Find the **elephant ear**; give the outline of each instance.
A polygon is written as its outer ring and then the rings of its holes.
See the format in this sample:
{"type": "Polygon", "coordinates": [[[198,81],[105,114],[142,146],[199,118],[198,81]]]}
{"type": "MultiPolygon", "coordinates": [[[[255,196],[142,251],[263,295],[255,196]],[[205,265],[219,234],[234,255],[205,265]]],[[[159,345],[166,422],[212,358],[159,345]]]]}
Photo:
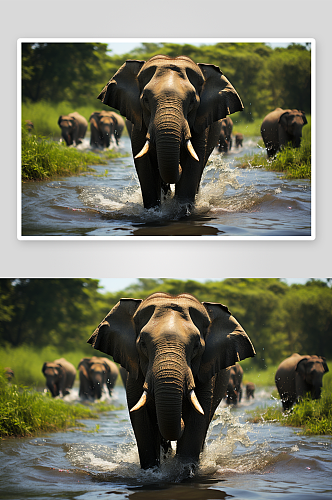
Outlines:
{"type": "Polygon", "coordinates": [[[218,303],[203,302],[211,321],[205,341],[205,350],[202,356],[198,377],[201,382],[205,382],[221,370],[233,365],[237,362],[249,357],[255,356],[255,350],[249,338],[244,330],[231,314],[227,307],[218,303]]]}
{"type": "Polygon", "coordinates": [[[103,320],[98,327],[87,341],[96,349],[113,357],[114,361],[118,363],[126,369],[137,380],[139,373],[139,359],[136,347],[136,329],[133,317],[142,300],[140,299],[130,299],[124,298],[119,301],[103,320]]]}
{"type": "Polygon", "coordinates": [[[142,111],[140,103],[140,88],[137,76],[145,61],[131,60],[127,60],[119,69],[98,96],[98,99],[102,101],[103,103],[120,111],[120,114],[125,117],[137,126],[139,130],[141,130],[142,124],[142,111]]]}
{"type": "Polygon", "coordinates": [[[62,116],[64,115],[60,115],[60,116],[58,120],[58,126],[59,124],[59,127],[62,120],[62,116]]]}
{"type": "Polygon", "coordinates": [[[242,111],[244,107],[240,98],[236,91],[217,66],[210,64],[205,64],[199,63],[198,65],[202,72],[205,80],[203,86],[200,97],[200,104],[197,111],[194,126],[195,132],[199,133],[214,122],[226,117],[228,115],[238,111],[242,111]]]}

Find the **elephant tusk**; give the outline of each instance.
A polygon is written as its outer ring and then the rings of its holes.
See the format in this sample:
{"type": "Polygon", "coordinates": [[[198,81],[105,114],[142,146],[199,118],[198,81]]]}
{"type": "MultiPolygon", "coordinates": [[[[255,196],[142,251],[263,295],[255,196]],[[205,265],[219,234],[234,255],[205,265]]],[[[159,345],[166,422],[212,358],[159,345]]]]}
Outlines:
{"type": "Polygon", "coordinates": [[[187,148],[191,156],[197,161],[199,161],[199,159],[196,153],[190,140],[187,140],[186,145],[187,148]]]}
{"type": "Polygon", "coordinates": [[[198,412],[204,415],[204,412],[200,404],[194,391],[193,389],[189,394],[189,398],[193,406],[196,410],[198,412]]]}
{"type": "Polygon", "coordinates": [[[135,159],[139,158],[143,156],[148,152],[149,148],[149,140],[147,140],[144,145],[142,149],[135,157],[135,159]]]}
{"type": "Polygon", "coordinates": [[[130,412],[136,411],[141,408],[146,404],[147,398],[147,393],[148,392],[144,391],[140,399],[136,405],[132,408],[131,407],[130,412]]]}

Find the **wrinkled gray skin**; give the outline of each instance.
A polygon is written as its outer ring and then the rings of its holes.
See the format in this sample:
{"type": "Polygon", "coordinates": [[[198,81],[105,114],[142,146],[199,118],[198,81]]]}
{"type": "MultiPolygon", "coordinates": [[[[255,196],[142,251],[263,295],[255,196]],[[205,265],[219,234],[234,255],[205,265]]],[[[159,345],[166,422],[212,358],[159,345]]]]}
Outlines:
{"type": "Polygon", "coordinates": [[[170,441],[177,441],[177,455],[191,471],[198,460],[203,447],[207,430],[216,408],[224,395],[228,380],[227,367],[232,365],[237,360],[252,356],[255,352],[250,340],[242,328],[231,315],[226,306],[216,303],[201,303],[190,294],[182,294],[174,297],[164,293],[155,293],[144,300],[132,299],[121,299],[100,324],[88,341],[96,349],[109,354],[129,372],[126,384],[127,401],[131,420],[137,443],[141,466],[145,469],[160,465],[160,446],[166,452],[170,446],[170,441]]]}
{"type": "Polygon", "coordinates": [[[104,111],[92,113],[89,119],[90,123],[90,129],[91,133],[90,140],[90,145],[95,148],[108,148],[114,140],[118,146],[125,124],[123,118],[118,114],[112,111],[104,111]]]}
{"type": "Polygon", "coordinates": [[[230,114],[244,109],[239,96],[217,66],[206,64],[196,64],[189,57],[181,56],[173,59],[159,54],[146,62],[133,60],[126,61],[104,88],[98,97],[103,103],[116,109],[132,123],[131,141],[133,155],[142,193],[144,208],[150,208],[160,206],[162,195],[168,192],[170,184],[175,184],[175,194],[180,203],[190,207],[194,202],[199,186],[203,170],[211,153],[218,142],[220,130],[220,120],[230,114]]]}
{"type": "Polygon", "coordinates": [[[284,411],[289,409],[308,393],[312,399],[319,399],[321,394],[322,380],[323,375],[329,371],[324,357],[313,355],[300,355],[296,353],[283,361],[279,366],[275,375],[275,381],[282,403],[284,411]]]}
{"type": "Polygon", "coordinates": [[[119,374],[119,369],[115,363],[108,359],[94,356],[90,358],[82,358],[78,366],[80,381],[79,396],[83,399],[100,399],[102,395],[102,391],[105,383],[110,396],[112,394],[112,390],[119,374]]]}
{"type": "Polygon", "coordinates": [[[267,115],[264,119],[261,126],[261,133],[267,152],[268,157],[272,157],[285,146],[290,142],[294,148],[300,147],[302,135],[302,128],[307,122],[304,112],[294,109],[284,110],[280,108],[277,108],[267,115]]]}
{"type": "Polygon", "coordinates": [[[238,133],[238,134],[235,135],[235,138],[236,148],[240,147],[239,146],[243,147],[243,134],[238,133]]]}
{"type": "Polygon", "coordinates": [[[42,371],[46,379],[46,386],[50,391],[53,397],[60,396],[64,396],[69,394],[69,390],[73,387],[76,375],[76,370],[73,364],[69,362],[64,358],[55,359],[54,362],[45,362],[42,368],[42,371]]]}
{"type": "Polygon", "coordinates": [[[227,153],[230,149],[231,151],[232,143],[232,138],[233,122],[230,117],[227,116],[227,117],[222,120],[221,121],[221,129],[219,139],[219,144],[218,148],[219,152],[225,152],[227,153]]]}
{"type": "Polygon", "coordinates": [[[234,364],[236,365],[231,366],[229,372],[229,378],[226,391],[226,403],[235,405],[242,400],[242,388],[243,368],[238,364],[234,364]]]}
{"type": "Polygon", "coordinates": [[[246,384],[246,396],[247,400],[249,400],[251,396],[254,400],[255,385],[252,383],[250,382],[246,384]]]}
{"type": "Polygon", "coordinates": [[[87,130],[88,122],[83,116],[76,112],[73,112],[67,115],[61,115],[58,120],[58,124],[61,129],[62,133],[62,138],[66,141],[67,146],[76,145],[80,144],[85,136],[87,130]]]}

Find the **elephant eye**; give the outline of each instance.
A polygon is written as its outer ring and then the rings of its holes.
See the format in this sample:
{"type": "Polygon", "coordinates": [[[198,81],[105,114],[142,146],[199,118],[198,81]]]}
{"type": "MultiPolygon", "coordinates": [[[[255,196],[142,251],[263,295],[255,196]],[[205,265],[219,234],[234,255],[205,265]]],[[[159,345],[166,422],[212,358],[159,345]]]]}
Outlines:
{"type": "Polygon", "coordinates": [[[150,110],[149,107],[149,101],[146,95],[144,93],[141,98],[141,103],[142,101],[143,106],[149,110],[150,110]]]}

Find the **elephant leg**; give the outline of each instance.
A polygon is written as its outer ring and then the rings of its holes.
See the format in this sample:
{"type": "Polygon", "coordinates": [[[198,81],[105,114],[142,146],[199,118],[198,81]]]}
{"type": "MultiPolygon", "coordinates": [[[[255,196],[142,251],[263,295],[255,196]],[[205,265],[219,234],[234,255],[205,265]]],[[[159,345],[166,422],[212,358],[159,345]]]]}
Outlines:
{"type": "MultiPolygon", "coordinates": [[[[146,469],[159,466],[160,462],[160,449],[161,441],[154,404],[154,402],[150,401],[142,408],[136,411],[129,413],[137,444],[141,468],[146,469]]],[[[142,394],[143,379],[142,384],[138,383],[128,375],[126,387],[126,391],[128,407],[130,410],[138,401],[142,394]]]]}

